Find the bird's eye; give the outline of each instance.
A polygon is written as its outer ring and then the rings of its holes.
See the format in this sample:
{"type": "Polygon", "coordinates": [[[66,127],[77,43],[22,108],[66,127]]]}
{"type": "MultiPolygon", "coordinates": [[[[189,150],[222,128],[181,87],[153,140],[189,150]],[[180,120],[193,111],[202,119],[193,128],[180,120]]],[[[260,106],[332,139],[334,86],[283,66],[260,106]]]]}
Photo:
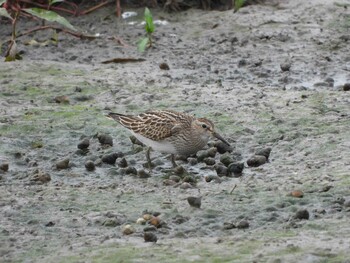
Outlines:
{"type": "Polygon", "coordinates": [[[202,128],[207,129],[209,127],[205,124],[202,124],[202,128]]]}

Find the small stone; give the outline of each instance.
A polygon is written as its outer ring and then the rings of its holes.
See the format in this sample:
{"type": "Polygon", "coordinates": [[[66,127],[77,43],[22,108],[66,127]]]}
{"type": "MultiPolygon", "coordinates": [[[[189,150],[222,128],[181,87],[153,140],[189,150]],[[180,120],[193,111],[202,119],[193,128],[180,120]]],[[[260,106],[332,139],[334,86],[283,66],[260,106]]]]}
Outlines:
{"type": "Polygon", "coordinates": [[[203,197],[191,197],[193,196],[189,197],[188,196],[187,200],[190,206],[198,208],[202,207],[201,206],[201,198],[203,197]]]}
{"type": "Polygon", "coordinates": [[[268,148],[261,149],[256,151],[255,155],[260,155],[265,156],[268,161],[272,148],[268,147],[268,148]]]}
{"type": "Polygon", "coordinates": [[[124,157],[118,161],[118,166],[122,168],[126,168],[128,165],[127,161],[124,157]]]}
{"type": "Polygon", "coordinates": [[[196,165],[197,163],[198,165],[198,161],[197,158],[191,158],[191,157],[187,159],[188,163],[192,166],[196,165]]]}
{"type": "Polygon", "coordinates": [[[181,181],[181,177],[176,175],[171,175],[170,177],[169,175],[169,180],[171,180],[177,183],[181,181]]]}
{"type": "Polygon", "coordinates": [[[214,158],[216,156],[217,152],[218,151],[216,147],[212,147],[208,149],[207,152],[207,156],[210,157],[214,158]]]}
{"type": "Polygon", "coordinates": [[[69,97],[65,95],[60,95],[62,96],[56,96],[54,99],[55,102],[58,103],[69,104],[70,100],[69,102],[69,97]]]}
{"type": "Polygon", "coordinates": [[[216,172],[219,177],[226,176],[227,176],[228,172],[228,168],[225,166],[221,164],[216,164],[214,167],[216,172]]]}
{"type": "Polygon", "coordinates": [[[215,165],[215,159],[211,157],[208,157],[204,159],[204,163],[211,166],[211,165],[215,165]]]}
{"type": "Polygon", "coordinates": [[[44,225],[47,227],[51,227],[55,225],[55,223],[51,221],[50,221],[44,225]]]}
{"type": "Polygon", "coordinates": [[[134,167],[129,167],[131,166],[128,167],[125,169],[125,173],[128,175],[132,174],[133,175],[138,175],[138,172],[136,168],[134,167]]]}
{"type": "Polygon", "coordinates": [[[202,162],[205,158],[209,157],[208,152],[207,150],[200,150],[202,151],[198,151],[196,155],[197,156],[197,160],[198,162],[202,162]]]}
{"type": "Polygon", "coordinates": [[[237,228],[242,229],[248,228],[249,226],[249,222],[246,220],[242,220],[237,224],[237,228]]]}
{"type": "Polygon", "coordinates": [[[228,165],[234,162],[234,161],[230,153],[227,153],[223,154],[220,158],[220,162],[224,164],[226,167],[230,166],[228,165]]]}
{"type": "Polygon", "coordinates": [[[228,173],[229,175],[233,175],[233,177],[240,177],[242,174],[242,172],[244,168],[244,163],[240,162],[234,162],[229,165],[227,169],[228,169],[228,173]]]}
{"type": "Polygon", "coordinates": [[[148,221],[149,223],[150,224],[158,228],[159,227],[161,226],[161,221],[159,217],[154,216],[148,221]]]}
{"type": "Polygon", "coordinates": [[[109,153],[111,154],[106,154],[102,156],[102,162],[113,165],[115,164],[116,160],[119,156],[118,153],[109,153]]]}
{"type": "Polygon", "coordinates": [[[194,176],[188,175],[183,178],[183,182],[192,183],[196,183],[196,180],[194,176]]]}
{"type": "Polygon", "coordinates": [[[132,226],[128,224],[128,225],[123,226],[122,231],[123,234],[125,235],[129,235],[134,233],[135,231],[135,230],[132,226]]]}
{"type": "Polygon", "coordinates": [[[143,218],[138,218],[136,221],[137,225],[138,224],[144,225],[146,222],[147,221],[143,218]]]}
{"type": "Polygon", "coordinates": [[[256,155],[247,160],[247,165],[251,167],[257,167],[266,163],[267,160],[265,156],[260,155],[256,155]]]}
{"type": "Polygon", "coordinates": [[[98,134],[97,137],[99,141],[100,144],[105,145],[113,146],[113,139],[110,135],[104,134],[98,134]]]}
{"type": "Polygon", "coordinates": [[[222,183],[220,182],[222,181],[218,175],[206,175],[205,177],[205,181],[208,182],[214,181],[218,183],[222,183]]]}
{"type": "Polygon", "coordinates": [[[290,194],[292,197],[301,198],[303,197],[304,193],[302,191],[298,190],[295,190],[290,193],[290,194]]]}
{"type": "Polygon", "coordinates": [[[350,207],[350,199],[346,200],[345,199],[344,206],[346,207],[350,207]]]}
{"type": "Polygon", "coordinates": [[[1,163],[0,166],[0,170],[5,171],[3,172],[7,172],[9,169],[9,164],[7,163],[1,163]]]}
{"type": "Polygon", "coordinates": [[[157,242],[157,236],[152,232],[146,231],[148,232],[144,232],[144,238],[145,242],[155,242],[153,243],[157,242]]]}
{"type": "Polygon", "coordinates": [[[237,227],[232,223],[228,222],[224,222],[223,227],[224,230],[229,230],[237,227]]]}
{"type": "Polygon", "coordinates": [[[95,169],[95,165],[93,161],[89,160],[85,162],[85,166],[86,170],[90,171],[94,171],[95,169]]]}
{"type": "Polygon", "coordinates": [[[221,154],[223,154],[227,152],[231,152],[232,151],[232,147],[227,145],[227,144],[221,141],[219,141],[215,143],[215,147],[216,147],[218,152],[221,154]]]}
{"type": "Polygon", "coordinates": [[[85,138],[79,142],[77,146],[79,149],[83,150],[88,148],[90,144],[90,140],[87,138],[85,138]]]}
{"type": "Polygon", "coordinates": [[[41,184],[49,182],[51,180],[51,176],[47,173],[40,170],[35,170],[33,173],[33,174],[30,179],[31,182],[34,183],[41,184]]]}
{"type": "Polygon", "coordinates": [[[165,179],[164,181],[163,179],[163,185],[168,186],[172,186],[178,184],[174,181],[169,179],[165,179]]]}
{"type": "Polygon", "coordinates": [[[350,83],[345,83],[343,86],[343,91],[350,91],[350,83]]]}
{"type": "Polygon", "coordinates": [[[161,70],[169,70],[170,68],[168,64],[163,62],[163,63],[160,64],[159,67],[161,70]]]}
{"type": "Polygon", "coordinates": [[[148,221],[154,216],[151,214],[147,213],[143,215],[143,218],[147,221],[148,221]]]}
{"type": "Polygon", "coordinates": [[[302,219],[308,220],[309,218],[309,214],[308,210],[304,209],[300,209],[296,212],[295,217],[297,219],[304,220],[302,219]]]}
{"type": "Polygon", "coordinates": [[[56,168],[59,170],[66,169],[70,166],[69,165],[70,160],[67,158],[62,160],[61,160],[56,163],[56,168]]]}
{"type": "Polygon", "coordinates": [[[291,66],[292,65],[290,61],[287,61],[282,63],[281,62],[280,67],[283,72],[288,71],[290,70],[291,66]]]}
{"type": "Polygon", "coordinates": [[[144,179],[145,178],[149,178],[150,176],[151,175],[144,170],[142,169],[138,170],[137,173],[138,177],[144,179]]]}
{"type": "Polygon", "coordinates": [[[177,166],[174,168],[174,172],[179,175],[181,175],[185,173],[186,172],[184,168],[182,167],[184,166],[177,166]]]}
{"type": "Polygon", "coordinates": [[[119,225],[119,222],[115,219],[109,218],[105,220],[102,224],[103,226],[108,227],[115,227],[119,225]]]}

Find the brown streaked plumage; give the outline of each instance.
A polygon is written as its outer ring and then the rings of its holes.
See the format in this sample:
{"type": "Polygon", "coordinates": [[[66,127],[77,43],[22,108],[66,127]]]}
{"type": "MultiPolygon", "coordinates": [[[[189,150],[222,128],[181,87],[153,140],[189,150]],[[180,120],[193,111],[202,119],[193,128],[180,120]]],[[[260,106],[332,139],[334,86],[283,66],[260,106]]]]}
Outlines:
{"type": "Polygon", "coordinates": [[[147,159],[150,166],[150,159],[149,152],[150,148],[159,152],[172,154],[172,162],[175,167],[174,154],[187,156],[195,153],[203,148],[208,142],[211,137],[216,137],[228,145],[229,144],[222,136],[215,132],[214,125],[210,120],[203,118],[196,118],[188,114],[167,110],[152,110],[135,116],[131,115],[126,115],[115,113],[109,113],[108,117],[112,118],[131,131],[132,134],[143,143],[149,147],[150,147],[147,153],[147,159]]]}

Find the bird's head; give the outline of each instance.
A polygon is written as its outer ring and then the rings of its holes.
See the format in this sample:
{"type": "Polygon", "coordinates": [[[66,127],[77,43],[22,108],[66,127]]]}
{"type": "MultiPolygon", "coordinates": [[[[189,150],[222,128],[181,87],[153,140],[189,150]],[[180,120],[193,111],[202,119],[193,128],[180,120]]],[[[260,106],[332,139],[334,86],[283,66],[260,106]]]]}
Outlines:
{"type": "Polygon", "coordinates": [[[214,137],[220,140],[229,146],[231,145],[220,135],[220,134],[216,132],[214,128],[214,124],[209,120],[205,118],[199,118],[195,120],[194,120],[193,124],[200,135],[203,139],[204,140],[209,140],[210,137],[214,137]]]}

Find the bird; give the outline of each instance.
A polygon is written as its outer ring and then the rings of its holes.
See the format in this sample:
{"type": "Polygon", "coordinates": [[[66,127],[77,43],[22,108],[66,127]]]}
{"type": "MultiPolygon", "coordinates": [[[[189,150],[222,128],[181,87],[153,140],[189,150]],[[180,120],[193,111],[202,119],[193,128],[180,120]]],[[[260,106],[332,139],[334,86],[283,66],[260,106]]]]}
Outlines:
{"type": "Polygon", "coordinates": [[[151,110],[135,115],[128,115],[111,112],[106,116],[116,121],[127,129],[141,142],[148,147],[146,152],[146,156],[149,168],[151,169],[151,162],[150,153],[151,149],[163,153],[171,154],[171,159],[173,167],[176,168],[175,155],[185,156],[186,157],[196,153],[207,145],[210,138],[217,138],[229,146],[231,145],[219,134],[215,131],[213,122],[205,118],[197,118],[188,114],[171,110],[151,110]]]}

